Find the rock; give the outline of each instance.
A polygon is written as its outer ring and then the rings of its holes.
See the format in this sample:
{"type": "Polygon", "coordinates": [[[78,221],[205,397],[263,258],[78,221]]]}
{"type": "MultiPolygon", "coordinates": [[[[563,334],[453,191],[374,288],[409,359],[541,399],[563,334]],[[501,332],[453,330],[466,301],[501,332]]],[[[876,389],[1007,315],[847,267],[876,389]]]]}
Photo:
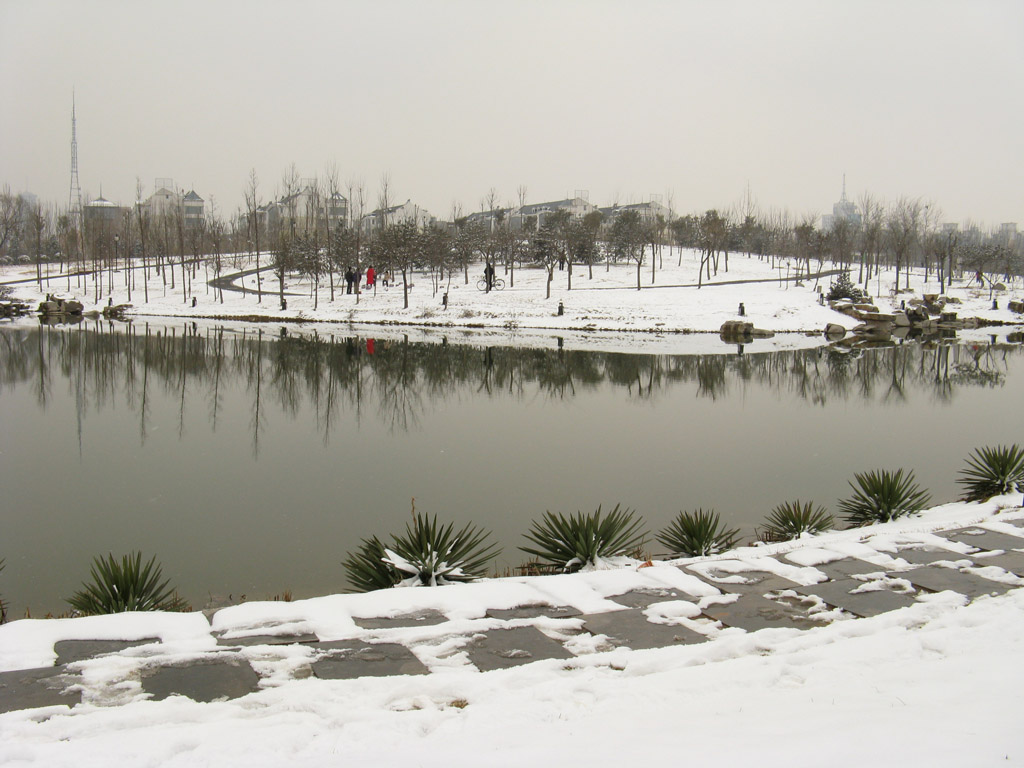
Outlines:
{"type": "Polygon", "coordinates": [[[912,324],[906,312],[895,312],[893,316],[895,325],[898,327],[908,327],[912,324]]]}
{"type": "Polygon", "coordinates": [[[73,300],[64,302],[64,311],[68,314],[81,314],[84,308],[83,303],[73,300]]]}
{"type": "Polygon", "coordinates": [[[863,322],[877,324],[891,324],[895,322],[895,316],[891,314],[887,314],[876,312],[860,312],[858,316],[863,322]]]}
{"type": "Polygon", "coordinates": [[[996,291],[1004,292],[1007,290],[1007,286],[1003,283],[999,282],[1001,283],[997,283],[992,287],[996,291]]]}
{"type": "Polygon", "coordinates": [[[833,323],[829,323],[825,326],[824,333],[825,337],[831,339],[842,339],[846,334],[846,330],[843,326],[833,323]]]}
{"type": "Polygon", "coordinates": [[[924,302],[930,304],[935,303],[939,298],[939,294],[923,294],[922,298],[923,298],[924,302]]]}
{"type": "Polygon", "coordinates": [[[740,336],[751,335],[754,329],[753,323],[734,320],[724,322],[720,329],[721,336],[740,336]]]}
{"type": "Polygon", "coordinates": [[[1024,300],[1010,300],[1007,305],[1009,310],[1019,313],[1024,313],[1024,300]]]}
{"type": "Polygon", "coordinates": [[[876,313],[879,311],[878,307],[870,303],[858,303],[854,305],[854,309],[858,310],[860,312],[865,312],[876,313]]]}
{"type": "Polygon", "coordinates": [[[923,306],[910,306],[904,313],[912,325],[917,325],[928,322],[930,319],[929,311],[923,306]]]}
{"type": "Polygon", "coordinates": [[[957,320],[957,312],[942,312],[939,319],[939,323],[948,323],[953,322],[957,320]]]}
{"type": "Polygon", "coordinates": [[[961,300],[957,297],[953,297],[943,296],[942,299],[945,304],[962,304],[961,300]]]}

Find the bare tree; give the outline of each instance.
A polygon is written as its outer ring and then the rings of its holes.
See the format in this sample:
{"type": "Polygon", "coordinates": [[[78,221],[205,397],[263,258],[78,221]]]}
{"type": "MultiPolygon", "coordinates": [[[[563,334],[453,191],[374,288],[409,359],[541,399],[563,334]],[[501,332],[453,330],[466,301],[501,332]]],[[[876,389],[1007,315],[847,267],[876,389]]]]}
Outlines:
{"type": "Polygon", "coordinates": [[[259,217],[261,204],[259,198],[259,182],[254,167],[250,172],[248,184],[245,191],[245,199],[249,222],[249,237],[254,249],[255,257],[256,279],[258,303],[262,302],[262,297],[260,273],[260,236],[259,217]]]}
{"type": "Polygon", "coordinates": [[[896,273],[895,292],[899,293],[899,277],[901,267],[906,264],[908,285],[909,279],[910,257],[919,240],[922,217],[922,205],[919,199],[915,198],[900,197],[889,209],[885,222],[885,232],[886,240],[893,255],[896,273]]]}

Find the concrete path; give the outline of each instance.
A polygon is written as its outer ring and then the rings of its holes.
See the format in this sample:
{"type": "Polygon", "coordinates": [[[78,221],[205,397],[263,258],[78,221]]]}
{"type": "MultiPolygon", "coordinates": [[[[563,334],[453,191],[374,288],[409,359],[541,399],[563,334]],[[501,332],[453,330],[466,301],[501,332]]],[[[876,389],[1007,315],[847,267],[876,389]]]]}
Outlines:
{"type": "MultiPolygon", "coordinates": [[[[717,630],[728,626],[749,632],[782,627],[808,631],[838,619],[858,620],[909,606],[920,596],[951,589],[970,601],[1015,589],[1007,575],[1024,578],[1024,520],[1019,521],[1020,536],[974,527],[939,531],[935,546],[912,545],[888,556],[871,557],[884,565],[851,557],[816,566],[828,579],[812,585],[801,585],[768,571],[737,571],[726,560],[679,566],[694,585],[693,594],[680,589],[644,589],[613,596],[607,604],[618,608],[586,614],[569,605],[538,603],[487,611],[481,632],[433,610],[396,617],[355,618],[359,637],[325,642],[314,634],[279,634],[281,627],[260,626],[226,637],[210,628],[217,649],[193,655],[183,662],[161,662],[157,638],[125,642],[84,637],[55,643],[56,663],[50,667],[0,673],[0,712],[60,705],[75,707],[83,700],[82,662],[110,655],[125,657],[126,678],[103,681],[109,692],[89,690],[90,702],[115,705],[124,700],[123,689],[136,683],[154,701],[177,694],[202,702],[237,698],[260,689],[265,683],[250,661],[301,647],[303,661],[291,671],[292,678],[347,679],[368,676],[433,674],[416,653],[418,641],[396,642],[394,629],[430,629],[430,642],[436,645],[438,636],[456,638],[469,668],[487,672],[547,659],[569,660],[575,657],[569,646],[600,651],[623,647],[640,649],[713,642],[717,630]],[[679,600],[701,605],[700,614],[684,622],[671,619],[679,600]]],[[[766,558],[761,563],[781,572],[791,564],[766,558]]]]}

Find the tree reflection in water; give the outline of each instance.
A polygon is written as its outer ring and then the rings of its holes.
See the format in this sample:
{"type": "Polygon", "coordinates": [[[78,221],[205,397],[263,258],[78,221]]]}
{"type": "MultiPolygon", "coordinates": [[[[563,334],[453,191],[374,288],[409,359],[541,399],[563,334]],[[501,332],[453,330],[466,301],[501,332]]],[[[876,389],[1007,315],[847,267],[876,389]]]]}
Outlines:
{"type": "Polygon", "coordinates": [[[903,403],[916,391],[928,392],[938,401],[949,401],[960,387],[999,387],[1005,383],[1010,357],[1021,353],[1019,337],[1014,343],[965,344],[950,340],[864,349],[830,347],[742,354],[655,355],[459,344],[410,342],[407,337],[375,342],[369,355],[365,338],[335,333],[300,334],[286,330],[218,327],[200,331],[192,321],[163,327],[141,321],[125,325],[99,321],[66,327],[6,328],[0,332],[0,385],[31,384],[38,406],[47,408],[55,385],[71,388],[80,430],[83,412],[120,403],[137,412],[140,443],[146,441],[154,385],[177,402],[179,437],[184,435],[187,409],[204,404],[212,430],[216,431],[226,392],[243,386],[252,402],[250,428],[253,454],[259,453],[269,397],[291,419],[311,410],[326,444],[342,412],[354,413],[356,424],[369,413],[392,430],[415,430],[432,403],[474,392],[493,397],[562,399],[605,384],[620,388],[631,398],[651,399],[673,388],[692,387],[695,396],[715,400],[750,385],[792,394],[814,406],[851,400],[903,403]]]}

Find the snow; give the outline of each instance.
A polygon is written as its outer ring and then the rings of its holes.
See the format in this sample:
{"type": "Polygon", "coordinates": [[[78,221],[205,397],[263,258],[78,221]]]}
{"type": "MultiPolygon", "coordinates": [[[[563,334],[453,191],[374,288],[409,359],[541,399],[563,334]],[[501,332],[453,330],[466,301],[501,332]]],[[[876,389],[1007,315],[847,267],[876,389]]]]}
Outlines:
{"type": "MultiPolygon", "coordinates": [[[[825,579],[818,565],[853,556],[884,568],[910,568],[898,555],[907,544],[947,548],[953,562],[964,549],[933,532],[961,525],[1020,535],[1006,520],[1024,517],[1019,493],[980,504],[948,503],[911,519],[667,564],[619,563],[570,575],[512,578],[283,602],[242,603],[213,614],[136,614],[57,620],[19,620],[0,627],[0,671],[53,665],[55,642],[67,639],[161,640],[72,665],[82,676],[83,704],[0,714],[0,764],[15,766],[274,766],[287,765],[471,766],[677,764],[858,767],[868,764],[950,766],[1024,765],[1017,706],[1024,675],[1024,589],[972,601],[950,592],[919,597],[911,606],[867,619],[833,621],[836,612],[823,611],[819,628],[742,631],[695,619],[702,605],[735,599],[674,566],[686,563],[723,581],[746,581],[746,571],[769,571],[806,585],[825,579]],[[310,633],[324,641],[365,638],[411,645],[431,674],[348,680],[295,679],[314,653],[303,645],[249,646],[241,651],[261,676],[260,691],[235,700],[200,704],[181,697],[149,701],[137,676],[146,665],[195,659],[218,651],[213,632],[229,638],[310,633]],[[684,593],[644,609],[651,621],[684,625],[708,636],[709,642],[651,650],[610,649],[600,638],[578,633],[579,619],[538,619],[527,622],[564,644],[575,657],[480,673],[460,650],[474,632],[525,624],[485,618],[487,610],[546,603],[572,606],[584,614],[622,609],[612,598],[632,590],[668,588],[684,593]],[[443,624],[375,630],[360,629],[355,618],[386,617],[435,610],[450,620],[443,624]]],[[[716,334],[743,301],[748,320],[764,330],[795,332],[753,342],[756,350],[818,345],[826,322],[852,328],[857,322],[818,304],[813,285],[780,284],[768,264],[735,253],[717,281],[758,280],[762,282],[688,287],[696,278],[695,254],[667,250],[654,288],[636,291],[634,267],[574,269],[574,290],[566,291],[566,274],[556,272],[550,299],[545,299],[543,270],[516,270],[515,287],[487,295],[453,278],[446,312],[424,276],[416,275],[407,311],[399,288],[356,297],[323,291],[316,310],[305,283],[289,283],[288,310],[281,310],[268,272],[262,304],[251,294],[225,292],[223,303],[197,281],[195,308],[151,278],[149,305],[140,304],[141,284],[133,291],[133,317],[235,318],[259,315],[307,332],[357,329],[365,335],[539,346],[595,347],[615,351],[733,352],[716,334]]],[[[960,282],[948,293],[961,299],[958,315],[1019,323],[1006,309],[992,310],[989,294],[960,282]]],[[[14,285],[16,296],[36,302],[48,291],[71,297],[62,278],[40,292],[30,282],[14,285]]],[[[889,272],[870,285],[882,313],[893,309],[889,272]]],[[[980,566],[971,572],[1009,585],[1022,582],[997,566],[980,566]]],[[[32,277],[35,268],[5,267],[0,282],[32,277]]],[[[88,311],[107,305],[107,293],[94,305],[91,289],[76,291],[88,311]]],[[[914,274],[915,295],[939,290],[914,274]]],[[[1003,328],[961,333],[984,341],[1003,328]]],[[[128,301],[123,284],[110,297],[116,305],[128,301]]]]}
{"type": "MultiPolygon", "coordinates": [[[[327,333],[343,329],[383,339],[408,335],[411,341],[458,340],[463,331],[472,344],[554,347],[558,340],[570,348],[597,348],[612,352],[673,352],[683,345],[690,354],[733,351],[736,346],[723,344],[717,333],[725,321],[739,319],[739,303],[745,304],[745,321],[781,335],[752,343],[755,350],[804,348],[821,344],[821,332],[829,322],[852,330],[860,321],[818,304],[817,286],[827,291],[833,275],[799,284],[779,279],[796,273],[796,262],[778,259],[774,270],[770,262],[731,253],[728,272],[721,271],[700,289],[696,287],[698,255],[695,251],[665,248],[661,267],[656,270],[652,284],[649,262],[640,275],[643,290],[636,290],[636,268],[627,264],[595,266],[591,280],[585,267],[574,266],[572,291],[567,289],[567,271],[555,271],[550,298],[545,298],[546,272],[538,267],[515,270],[515,286],[485,294],[475,287],[482,266],[470,267],[469,284],[458,273],[435,290],[428,274],[413,275],[409,309],[404,309],[401,286],[365,291],[358,299],[337,289],[332,303],[328,286],[322,285],[315,303],[309,281],[295,277],[286,281],[287,310],[279,309],[278,284],[270,271],[262,274],[263,298],[257,301],[254,273],[235,279],[232,284],[247,291],[223,291],[223,298],[204,282],[213,275],[201,267],[187,300],[182,295],[180,273],[173,291],[154,275],[149,278],[149,302],[144,304],[141,281],[133,288],[130,318],[255,318],[293,323],[292,327],[327,333]],[[441,307],[444,290],[449,294],[448,309],[441,307]],[[565,315],[556,314],[561,301],[565,315]]],[[[1006,323],[1022,323],[1024,318],[1006,309],[1008,299],[1024,297],[1024,287],[1019,280],[1009,282],[1010,291],[996,294],[1002,308],[992,311],[990,293],[965,279],[944,292],[920,270],[910,276],[913,293],[893,295],[894,273],[884,270],[869,286],[880,312],[890,312],[903,300],[927,293],[944,293],[963,302],[953,308],[960,317],[974,317],[1006,323]]],[[[49,293],[82,301],[86,311],[101,311],[110,300],[114,305],[129,303],[122,272],[113,272],[113,293],[108,293],[106,280],[98,303],[90,280],[87,287],[54,276],[41,292],[35,284],[35,265],[0,267],[0,283],[11,282],[17,296],[30,302],[40,301],[49,293]]],[[[224,257],[224,275],[255,266],[249,257],[224,257]]],[[[961,337],[987,341],[994,329],[962,332],[961,337]]],[[[824,270],[828,273],[834,266],[825,261],[824,270]]]]}
{"type": "MultiPolygon", "coordinates": [[[[608,766],[629,762],[775,766],[844,766],[880,765],[979,766],[1024,764],[1024,744],[1016,721],[1024,646],[1024,589],[970,602],[951,591],[919,597],[911,606],[867,619],[839,619],[828,611],[815,629],[768,629],[749,633],[697,619],[701,603],[733,599],[670,564],[632,562],[615,568],[555,576],[502,578],[431,588],[399,589],[287,602],[247,603],[219,610],[209,623],[202,614],[133,614],[61,620],[20,620],[0,627],[0,665],[7,670],[53,663],[53,642],[74,637],[162,640],[72,665],[82,673],[83,704],[0,714],[0,764],[47,766],[249,766],[310,765],[518,766],[532,763],[608,766]],[[431,674],[348,680],[295,679],[314,655],[307,645],[253,646],[241,650],[262,678],[259,691],[236,700],[199,704],[180,696],[151,702],[136,679],[145,664],[192,659],[217,651],[211,631],[236,637],[276,632],[312,632],[324,639],[365,638],[410,644],[431,674]],[[526,624],[484,618],[485,610],[556,601],[589,612],[622,608],[609,599],[631,590],[667,587],[686,593],[651,605],[643,611],[651,622],[684,625],[709,637],[704,643],[649,650],[610,649],[599,637],[576,635],[579,619],[532,620],[540,630],[565,640],[573,660],[542,660],[505,670],[479,673],[459,649],[475,632],[526,624]],[[352,617],[391,616],[430,609],[446,615],[451,623],[380,630],[359,629],[352,617]]],[[[980,503],[950,503],[909,519],[681,562],[743,578],[743,572],[768,569],[809,584],[823,577],[814,566],[851,552],[888,562],[895,546],[934,544],[936,531],[959,525],[1022,535],[1008,520],[1024,517],[1019,494],[980,503]]],[[[974,570],[991,579],[1022,583],[995,565],[974,570]]],[[[865,582],[864,590],[880,588],[875,578],[865,582]]],[[[898,573],[888,586],[901,587],[898,573]]]]}

